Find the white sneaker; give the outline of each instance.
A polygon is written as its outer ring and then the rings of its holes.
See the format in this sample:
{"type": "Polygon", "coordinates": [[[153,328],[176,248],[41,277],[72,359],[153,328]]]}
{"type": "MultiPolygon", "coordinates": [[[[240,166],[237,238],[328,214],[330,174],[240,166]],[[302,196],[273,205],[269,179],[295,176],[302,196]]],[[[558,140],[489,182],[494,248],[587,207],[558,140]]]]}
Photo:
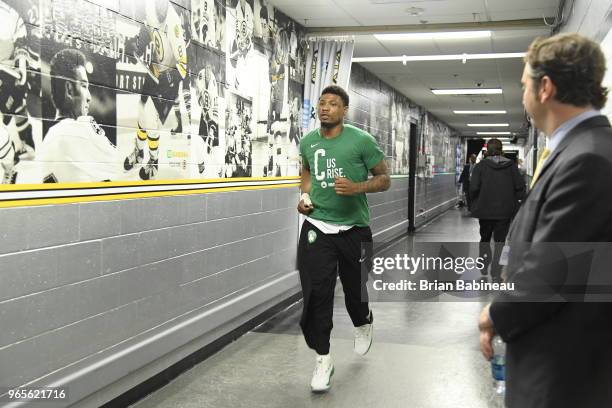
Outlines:
{"type": "Polygon", "coordinates": [[[315,368],[311,382],[311,390],[314,392],[324,392],[329,390],[331,386],[331,378],[334,372],[334,368],[330,354],[326,355],[317,355],[315,368]]]}
{"type": "Polygon", "coordinates": [[[373,322],[371,312],[370,313],[370,319],[371,323],[360,326],[354,328],[354,352],[360,355],[365,355],[369,350],[371,346],[373,337],[373,322]]]}

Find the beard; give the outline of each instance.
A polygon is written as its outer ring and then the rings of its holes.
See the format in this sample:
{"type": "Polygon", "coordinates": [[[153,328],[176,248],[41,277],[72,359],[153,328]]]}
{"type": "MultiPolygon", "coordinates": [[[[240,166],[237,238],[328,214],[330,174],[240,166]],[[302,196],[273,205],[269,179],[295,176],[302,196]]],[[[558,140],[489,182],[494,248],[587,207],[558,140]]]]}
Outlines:
{"type": "Polygon", "coordinates": [[[333,122],[322,122],[321,120],[320,124],[322,128],[330,129],[333,128],[342,123],[341,119],[337,121],[333,122]]]}

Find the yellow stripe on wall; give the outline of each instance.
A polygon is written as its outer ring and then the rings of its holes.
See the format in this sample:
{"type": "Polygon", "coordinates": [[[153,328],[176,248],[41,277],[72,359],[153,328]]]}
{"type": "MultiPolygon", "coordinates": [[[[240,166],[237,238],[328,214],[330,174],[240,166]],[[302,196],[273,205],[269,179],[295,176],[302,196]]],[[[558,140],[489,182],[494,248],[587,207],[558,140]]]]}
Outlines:
{"type": "MultiPolygon", "coordinates": [[[[108,194],[97,196],[92,196],[48,198],[37,198],[18,200],[12,200],[0,201],[0,208],[4,208],[24,206],[30,206],[51,205],[75,203],[88,202],[121,200],[128,199],[147,198],[199,194],[234,191],[263,190],[285,188],[298,187],[300,183],[291,183],[289,184],[263,185],[255,186],[241,186],[219,187],[207,189],[197,189],[181,190],[158,192],[141,192],[114,194],[108,194]]],[[[109,183],[101,183],[107,187],[109,183]]],[[[87,183],[90,188],[92,183],[87,183]]]]}
{"type": "Polygon", "coordinates": [[[33,184],[0,184],[0,193],[4,191],[50,190],[89,188],[112,187],[146,186],[165,185],[183,185],[194,184],[247,182],[268,181],[300,181],[300,176],[293,176],[289,177],[255,177],[196,179],[156,180],[142,181],[138,180],[130,181],[102,182],[63,183],[33,184]]]}

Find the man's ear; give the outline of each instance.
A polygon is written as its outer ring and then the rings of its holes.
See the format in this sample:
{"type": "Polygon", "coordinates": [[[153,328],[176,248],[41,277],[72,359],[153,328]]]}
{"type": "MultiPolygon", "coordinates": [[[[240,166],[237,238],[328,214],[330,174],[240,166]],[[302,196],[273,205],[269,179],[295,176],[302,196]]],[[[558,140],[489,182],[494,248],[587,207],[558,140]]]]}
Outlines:
{"type": "Polygon", "coordinates": [[[556,94],[556,86],[552,81],[550,77],[545,75],[541,78],[538,96],[540,100],[539,102],[542,103],[553,100],[556,94]]]}
{"type": "Polygon", "coordinates": [[[72,99],[72,98],[74,95],[74,84],[71,82],[73,81],[65,80],[64,85],[66,98],[68,98],[72,99]]]}

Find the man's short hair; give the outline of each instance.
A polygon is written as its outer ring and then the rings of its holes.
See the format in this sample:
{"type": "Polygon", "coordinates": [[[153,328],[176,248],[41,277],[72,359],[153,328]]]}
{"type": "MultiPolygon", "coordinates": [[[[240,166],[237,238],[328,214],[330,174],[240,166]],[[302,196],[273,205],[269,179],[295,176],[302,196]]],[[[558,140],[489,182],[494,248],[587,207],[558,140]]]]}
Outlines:
{"type": "Polygon", "coordinates": [[[349,106],[349,95],[342,87],[335,85],[325,87],[320,95],[329,94],[339,95],[343,102],[344,106],[349,106]]]}
{"type": "Polygon", "coordinates": [[[607,97],[607,89],[601,85],[605,74],[606,66],[605,58],[599,45],[595,42],[583,36],[573,33],[565,33],[546,38],[541,37],[533,41],[528,50],[525,60],[529,65],[531,77],[535,84],[534,91],[538,91],[541,78],[548,75],[557,88],[555,99],[562,103],[582,107],[590,105],[597,109],[601,109],[605,105],[607,97]]]}
{"type": "Polygon", "coordinates": [[[494,138],[487,140],[487,157],[491,156],[500,155],[501,155],[503,151],[503,147],[502,142],[498,139],[494,138]]]}
{"type": "Polygon", "coordinates": [[[74,49],[64,49],[55,54],[50,63],[51,87],[52,99],[55,106],[59,111],[64,111],[70,107],[65,106],[66,102],[65,87],[65,82],[68,80],[76,81],[77,77],[77,68],[86,65],[86,59],[83,53],[74,49]]]}

